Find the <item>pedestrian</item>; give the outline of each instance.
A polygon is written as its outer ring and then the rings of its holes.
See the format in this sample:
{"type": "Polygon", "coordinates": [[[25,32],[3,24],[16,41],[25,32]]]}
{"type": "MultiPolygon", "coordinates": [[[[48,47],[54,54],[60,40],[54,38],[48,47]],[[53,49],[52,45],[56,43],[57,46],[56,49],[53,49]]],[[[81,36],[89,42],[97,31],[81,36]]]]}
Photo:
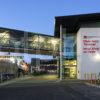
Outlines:
{"type": "Polygon", "coordinates": [[[18,61],[17,66],[18,64],[18,69],[17,74],[18,72],[18,77],[20,77],[22,73],[24,75],[23,65],[23,61],[18,61]]]}

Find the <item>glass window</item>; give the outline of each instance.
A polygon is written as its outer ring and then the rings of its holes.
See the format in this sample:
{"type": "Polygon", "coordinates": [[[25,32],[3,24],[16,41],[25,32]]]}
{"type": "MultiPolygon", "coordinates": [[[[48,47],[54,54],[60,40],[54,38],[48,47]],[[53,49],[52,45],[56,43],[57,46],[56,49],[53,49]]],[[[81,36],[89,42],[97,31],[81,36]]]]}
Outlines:
{"type": "Polygon", "coordinates": [[[20,31],[12,30],[10,32],[10,47],[19,48],[24,48],[24,42],[25,44],[24,39],[24,32],[20,31]]]}
{"type": "Polygon", "coordinates": [[[6,31],[0,30],[0,45],[3,46],[8,46],[10,41],[10,36],[9,31],[5,30],[6,31]]]}
{"type": "Polygon", "coordinates": [[[28,34],[28,41],[27,39],[28,44],[28,48],[31,49],[35,49],[39,47],[39,36],[37,35],[32,34],[28,34]]]}
{"type": "Polygon", "coordinates": [[[73,35],[69,35],[67,34],[65,38],[64,36],[64,57],[70,59],[74,59],[76,56],[76,36],[72,34],[73,35]]]}

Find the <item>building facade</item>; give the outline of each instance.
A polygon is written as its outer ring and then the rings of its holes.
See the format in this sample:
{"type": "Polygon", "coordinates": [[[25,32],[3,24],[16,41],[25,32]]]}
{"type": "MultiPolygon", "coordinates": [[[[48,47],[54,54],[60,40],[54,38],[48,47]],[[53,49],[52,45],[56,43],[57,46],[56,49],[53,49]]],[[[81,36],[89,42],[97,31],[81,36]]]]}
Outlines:
{"type": "MultiPolygon", "coordinates": [[[[99,75],[100,75],[100,13],[95,13],[91,14],[72,15],[68,16],[61,16],[55,17],[55,32],[54,36],[44,35],[37,33],[28,32],[17,30],[4,28],[0,28],[0,61],[7,59],[14,64],[17,58],[19,60],[24,59],[27,63],[31,63],[32,61],[32,59],[37,58],[38,55],[40,59],[41,55],[44,55],[42,58],[44,58],[46,60],[55,58],[57,61],[57,72],[59,73],[61,80],[64,76],[64,78],[75,78],[83,80],[86,79],[90,79],[92,75],[93,79],[94,78],[99,75]]],[[[3,71],[7,71],[4,69],[0,69],[0,73],[3,71]]],[[[11,64],[12,63],[8,64],[11,65],[11,64]]],[[[4,66],[6,66],[5,63],[4,66]]]]}
{"type": "MultiPolygon", "coordinates": [[[[29,32],[23,31],[12,29],[4,28],[0,28],[0,73],[10,73],[14,72],[13,69],[16,68],[11,66],[16,66],[15,63],[19,61],[23,60],[29,64],[32,64],[32,59],[35,58],[44,59],[48,59],[48,60],[52,59],[58,55],[59,55],[59,39],[57,38],[52,37],[54,36],[44,35],[42,34],[29,32]],[[9,68],[8,66],[9,64],[9,68]]],[[[40,62],[36,61],[38,67],[39,64],[38,63],[40,62]]]]}
{"type": "Polygon", "coordinates": [[[62,71],[63,69],[62,75],[64,72],[65,77],[75,78],[85,80],[83,79],[87,79],[96,78],[99,74],[100,76],[100,13],[96,13],[92,14],[85,14],[77,15],[65,16],[61,16],[55,17],[55,36],[61,38],[60,40],[62,40],[62,63],[62,71]]]}

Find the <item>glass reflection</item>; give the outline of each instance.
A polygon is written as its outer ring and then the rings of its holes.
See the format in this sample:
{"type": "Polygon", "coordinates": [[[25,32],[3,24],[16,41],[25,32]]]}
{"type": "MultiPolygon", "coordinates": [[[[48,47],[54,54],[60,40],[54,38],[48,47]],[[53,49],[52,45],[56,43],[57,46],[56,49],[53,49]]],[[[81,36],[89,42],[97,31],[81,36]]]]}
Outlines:
{"type": "Polygon", "coordinates": [[[67,33],[67,36],[64,36],[64,57],[68,59],[74,59],[76,56],[76,36],[74,35],[68,35],[67,33]]]}
{"type": "Polygon", "coordinates": [[[30,37],[28,37],[28,48],[30,49],[34,48],[38,48],[38,42],[39,40],[38,35],[33,35],[30,37]]]}
{"type": "Polygon", "coordinates": [[[39,49],[43,50],[58,51],[59,49],[59,39],[49,36],[37,34],[32,33],[28,32],[27,33],[22,31],[12,30],[0,29],[0,46],[3,47],[19,48],[20,50],[20,48],[23,49],[25,48],[30,49],[39,49]]]}
{"type": "Polygon", "coordinates": [[[0,32],[0,45],[7,46],[9,44],[10,38],[9,31],[3,31],[5,32],[0,32]]]}

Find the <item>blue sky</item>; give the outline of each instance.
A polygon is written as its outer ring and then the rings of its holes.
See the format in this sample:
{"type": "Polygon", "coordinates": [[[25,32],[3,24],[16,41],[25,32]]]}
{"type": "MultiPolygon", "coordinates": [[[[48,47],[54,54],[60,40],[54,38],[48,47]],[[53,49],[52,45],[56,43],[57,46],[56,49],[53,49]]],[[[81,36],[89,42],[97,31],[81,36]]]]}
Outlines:
{"type": "Polygon", "coordinates": [[[0,0],[0,27],[4,27],[17,29],[22,30],[28,31],[41,33],[51,35],[53,35],[54,31],[54,20],[55,16],[60,16],[71,15],[78,14],[89,13],[93,13],[100,12],[100,0],[0,0]]]}

